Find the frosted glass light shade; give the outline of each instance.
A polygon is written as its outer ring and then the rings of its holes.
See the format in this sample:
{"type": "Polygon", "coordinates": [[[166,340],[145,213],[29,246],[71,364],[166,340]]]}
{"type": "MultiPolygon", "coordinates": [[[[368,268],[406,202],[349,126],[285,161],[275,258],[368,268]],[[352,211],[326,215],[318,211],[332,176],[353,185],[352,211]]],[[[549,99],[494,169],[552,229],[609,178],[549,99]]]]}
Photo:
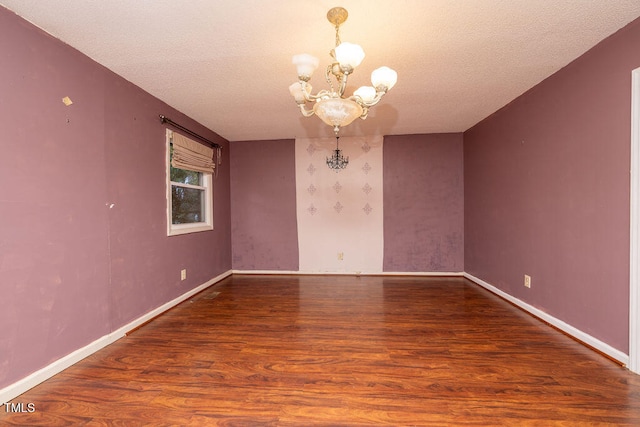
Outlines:
{"type": "MultiPolygon", "coordinates": [[[[295,99],[296,103],[300,104],[304,104],[306,101],[306,99],[300,82],[296,82],[289,86],[289,90],[291,94],[295,99]]],[[[312,89],[311,85],[306,84],[305,89],[308,95],[312,89]]]]}
{"type": "Polygon", "coordinates": [[[343,42],[338,46],[334,49],[336,61],[343,67],[349,68],[353,68],[357,67],[361,63],[364,58],[365,54],[363,50],[359,45],[346,42],[343,42]]]}
{"type": "Polygon", "coordinates": [[[374,99],[376,95],[376,90],[374,87],[368,86],[363,86],[359,88],[354,92],[354,95],[359,97],[363,102],[368,103],[372,102],[374,99]]]}
{"type": "Polygon", "coordinates": [[[327,99],[319,100],[314,106],[313,111],[322,121],[331,126],[346,126],[362,115],[363,111],[362,107],[354,101],[348,99],[338,98],[329,98],[327,99]]]}
{"type": "Polygon", "coordinates": [[[389,90],[396,84],[397,80],[397,72],[388,67],[384,66],[373,71],[371,75],[371,80],[373,85],[376,89],[382,86],[388,90],[389,90]]]}
{"type": "Polygon", "coordinates": [[[317,68],[319,64],[319,59],[309,54],[299,54],[292,57],[292,62],[297,68],[297,73],[299,77],[310,78],[313,73],[317,68]]]}

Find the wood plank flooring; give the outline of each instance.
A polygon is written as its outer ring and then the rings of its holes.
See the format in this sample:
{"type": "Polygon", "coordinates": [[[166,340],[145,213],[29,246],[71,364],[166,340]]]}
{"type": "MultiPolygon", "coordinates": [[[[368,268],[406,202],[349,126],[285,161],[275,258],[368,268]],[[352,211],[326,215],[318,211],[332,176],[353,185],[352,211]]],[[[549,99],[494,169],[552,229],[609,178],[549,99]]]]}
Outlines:
{"type": "Polygon", "coordinates": [[[26,426],[102,425],[129,426],[167,425],[188,426],[312,426],[585,425],[640,425],[640,377],[576,342],[483,289],[461,278],[288,276],[233,276],[187,301],[157,319],[15,399],[12,403],[34,404],[34,413],[8,413],[0,407],[0,424],[26,426]]]}

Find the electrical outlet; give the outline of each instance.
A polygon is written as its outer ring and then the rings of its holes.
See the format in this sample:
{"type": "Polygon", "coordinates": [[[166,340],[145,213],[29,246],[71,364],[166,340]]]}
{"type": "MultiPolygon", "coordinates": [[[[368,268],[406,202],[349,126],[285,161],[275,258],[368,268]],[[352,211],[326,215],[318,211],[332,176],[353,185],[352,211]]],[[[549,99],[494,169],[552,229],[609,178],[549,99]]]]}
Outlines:
{"type": "Polygon", "coordinates": [[[181,280],[185,280],[187,275],[187,271],[186,269],[182,269],[181,272],[181,280]]]}
{"type": "Polygon", "coordinates": [[[531,277],[528,275],[524,275],[524,286],[528,288],[531,288],[531,277]]]}
{"type": "Polygon", "coordinates": [[[344,253],[342,252],[338,252],[338,260],[342,261],[343,259],[344,261],[344,253]]]}

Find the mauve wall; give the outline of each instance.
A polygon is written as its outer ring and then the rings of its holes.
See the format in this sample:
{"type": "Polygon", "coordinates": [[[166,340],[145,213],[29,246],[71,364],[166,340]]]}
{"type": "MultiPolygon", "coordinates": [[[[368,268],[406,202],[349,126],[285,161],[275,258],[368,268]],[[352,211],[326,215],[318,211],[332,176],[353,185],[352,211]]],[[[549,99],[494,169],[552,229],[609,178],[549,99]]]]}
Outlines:
{"type": "Polygon", "coordinates": [[[116,329],[231,268],[228,145],[226,141],[69,47],[45,34],[0,6],[0,115],[1,135],[0,180],[2,184],[0,234],[0,323],[4,331],[0,336],[0,389],[116,329]],[[226,158],[215,185],[215,231],[185,236],[166,237],[165,176],[165,129],[157,118],[162,113],[223,144],[226,158]],[[74,103],[67,108],[60,100],[68,95],[74,103]],[[181,268],[188,268],[187,280],[180,282],[181,268]]]}
{"type": "Polygon", "coordinates": [[[294,140],[272,140],[270,141],[235,141],[231,143],[231,191],[233,268],[239,270],[282,270],[297,271],[299,265],[296,209],[295,150],[294,140]]]}
{"type": "Polygon", "coordinates": [[[635,21],[495,114],[464,133],[465,199],[465,271],[583,331],[621,351],[628,352],[629,280],[629,194],[631,71],[640,66],[640,21],[635,21]],[[528,289],[523,286],[523,274],[532,275],[532,288],[528,289]]]}
{"type": "Polygon", "coordinates": [[[384,142],[384,272],[464,272],[464,209],[463,142],[462,133],[420,135],[386,136],[384,142]]]}

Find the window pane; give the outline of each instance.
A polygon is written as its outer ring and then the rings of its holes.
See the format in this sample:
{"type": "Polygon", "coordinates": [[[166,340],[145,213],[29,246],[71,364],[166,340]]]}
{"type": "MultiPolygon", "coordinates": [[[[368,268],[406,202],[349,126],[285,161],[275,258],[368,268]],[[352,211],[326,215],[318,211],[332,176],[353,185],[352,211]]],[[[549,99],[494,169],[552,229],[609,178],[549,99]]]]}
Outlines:
{"type": "Polygon", "coordinates": [[[203,222],[205,221],[204,200],[204,190],[203,190],[172,186],[172,224],[179,224],[203,222]]]}
{"type": "Polygon", "coordinates": [[[194,171],[185,170],[171,167],[170,174],[170,181],[177,182],[194,185],[202,185],[202,173],[194,171]]]}

